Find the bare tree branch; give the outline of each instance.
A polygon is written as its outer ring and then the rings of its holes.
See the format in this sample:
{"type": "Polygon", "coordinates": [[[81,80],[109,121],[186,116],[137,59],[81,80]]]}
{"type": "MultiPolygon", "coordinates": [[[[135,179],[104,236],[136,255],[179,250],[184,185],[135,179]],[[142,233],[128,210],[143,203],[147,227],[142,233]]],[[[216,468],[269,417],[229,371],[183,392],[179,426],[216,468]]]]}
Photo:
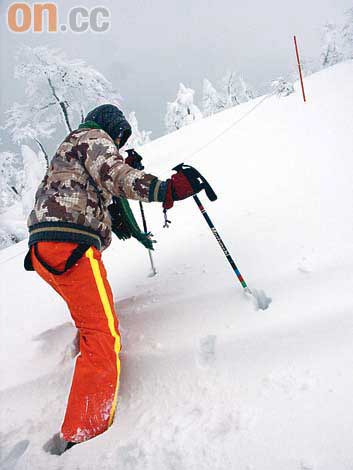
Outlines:
{"type": "Polygon", "coordinates": [[[39,108],[37,107],[36,109],[35,107],[31,109],[38,111],[42,111],[49,108],[50,107],[57,104],[56,102],[52,102],[50,103],[49,103],[45,106],[43,106],[39,108]]]}
{"type": "Polygon", "coordinates": [[[55,89],[49,76],[47,79],[53,95],[56,100],[60,106],[64,117],[65,122],[70,133],[72,132],[72,128],[70,124],[69,119],[67,108],[68,107],[67,103],[64,102],[60,100],[56,93],[55,89]]]}
{"type": "Polygon", "coordinates": [[[20,196],[19,192],[17,190],[14,186],[12,186],[10,187],[13,192],[18,196],[20,196]]]}
{"type": "Polygon", "coordinates": [[[46,163],[47,170],[49,167],[49,158],[47,153],[44,147],[40,141],[36,138],[34,138],[35,141],[41,150],[44,156],[46,163]]]}

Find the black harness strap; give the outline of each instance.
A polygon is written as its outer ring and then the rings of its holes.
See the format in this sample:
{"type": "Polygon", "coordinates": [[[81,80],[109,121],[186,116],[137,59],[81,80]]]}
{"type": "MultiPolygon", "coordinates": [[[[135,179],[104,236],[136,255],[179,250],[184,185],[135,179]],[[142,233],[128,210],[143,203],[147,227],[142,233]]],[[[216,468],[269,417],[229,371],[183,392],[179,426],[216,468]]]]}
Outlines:
{"type": "Polygon", "coordinates": [[[67,272],[81,258],[91,245],[81,244],[75,249],[73,251],[67,260],[65,266],[64,270],[57,270],[46,263],[39,255],[38,250],[37,243],[34,246],[34,252],[37,259],[46,270],[55,275],[61,275],[67,272]]]}

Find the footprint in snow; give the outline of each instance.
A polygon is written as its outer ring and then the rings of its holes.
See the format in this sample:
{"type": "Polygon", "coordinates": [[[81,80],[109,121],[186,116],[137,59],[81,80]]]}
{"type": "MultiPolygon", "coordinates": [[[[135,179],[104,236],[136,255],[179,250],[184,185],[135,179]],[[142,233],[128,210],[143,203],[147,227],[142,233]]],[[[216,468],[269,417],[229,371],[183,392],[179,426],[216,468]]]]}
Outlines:
{"type": "Polygon", "coordinates": [[[204,337],[199,340],[198,351],[197,358],[198,356],[198,362],[201,367],[211,367],[215,363],[216,357],[216,341],[217,337],[214,335],[209,335],[204,337]]]}
{"type": "Polygon", "coordinates": [[[145,453],[144,453],[143,449],[139,447],[138,442],[132,443],[118,447],[117,451],[116,451],[118,467],[123,468],[127,470],[136,470],[137,468],[141,468],[145,467],[146,459],[145,453]]]}
{"type": "Polygon", "coordinates": [[[16,467],[19,460],[25,452],[27,449],[29,445],[29,441],[28,440],[24,440],[19,442],[12,448],[10,452],[4,460],[0,461],[0,469],[3,470],[14,470],[16,467]]]}
{"type": "Polygon", "coordinates": [[[267,296],[265,292],[263,290],[253,289],[246,288],[245,290],[244,288],[244,296],[248,299],[252,301],[257,311],[258,310],[267,310],[271,304],[272,302],[272,298],[267,296]]]}
{"type": "Polygon", "coordinates": [[[303,461],[301,461],[300,464],[300,470],[314,470],[314,466],[311,464],[307,462],[303,461]]]}
{"type": "Polygon", "coordinates": [[[299,272],[306,275],[311,273],[312,271],[312,269],[306,257],[303,257],[298,265],[298,268],[297,268],[299,272]]]}
{"type": "Polygon", "coordinates": [[[76,357],[79,352],[79,339],[77,330],[71,322],[67,322],[65,323],[45,331],[32,339],[40,344],[41,351],[44,351],[46,355],[51,354],[56,354],[59,350],[61,353],[61,362],[63,363],[71,360],[76,357]]]}

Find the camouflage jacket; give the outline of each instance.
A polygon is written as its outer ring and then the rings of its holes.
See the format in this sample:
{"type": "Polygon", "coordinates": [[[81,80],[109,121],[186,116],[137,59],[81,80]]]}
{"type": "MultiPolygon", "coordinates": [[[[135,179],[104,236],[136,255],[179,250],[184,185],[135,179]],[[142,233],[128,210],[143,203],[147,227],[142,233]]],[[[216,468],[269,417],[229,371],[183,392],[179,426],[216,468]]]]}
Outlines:
{"type": "Polygon", "coordinates": [[[92,244],[102,251],[111,243],[111,219],[107,208],[111,201],[113,195],[130,199],[140,200],[146,202],[158,201],[158,193],[161,182],[154,176],[132,168],[125,163],[112,139],[101,129],[80,129],[71,133],[59,147],[42,182],[37,190],[34,208],[28,217],[28,225],[30,234],[29,245],[33,245],[39,241],[69,241],[87,244],[92,244]]]}

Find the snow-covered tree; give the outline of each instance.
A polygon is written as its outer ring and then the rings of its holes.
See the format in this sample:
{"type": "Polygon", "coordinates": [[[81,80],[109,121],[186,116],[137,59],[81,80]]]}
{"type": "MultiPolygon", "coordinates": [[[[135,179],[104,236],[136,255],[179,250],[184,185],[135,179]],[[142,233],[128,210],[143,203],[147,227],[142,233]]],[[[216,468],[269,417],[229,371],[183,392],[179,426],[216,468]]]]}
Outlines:
{"type": "Polygon", "coordinates": [[[221,96],[213,86],[208,79],[204,79],[203,84],[203,90],[202,103],[203,115],[206,117],[214,114],[224,109],[225,105],[224,101],[221,96]]]}
{"type": "Polygon", "coordinates": [[[249,101],[255,98],[255,93],[248,83],[247,83],[242,75],[239,76],[239,81],[241,89],[241,98],[243,102],[248,101],[249,101]]]}
{"type": "Polygon", "coordinates": [[[2,227],[0,225],[0,250],[4,249],[20,241],[21,240],[17,238],[15,234],[10,233],[2,227]]]}
{"type": "Polygon", "coordinates": [[[323,32],[323,42],[321,58],[321,65],[325,67],[333,65],[341,61],[351,59],[353,58],[353,7],[344,14],[342,21],[338,25],[330,23],[325,24],[323,32]]]}
{"type": "Polygon", "coordinates": [[[24,187],[24,174],[21,159],[15,153],[4,151],[0,153],[0,212],[19,201],[24,187]]]}
{"type": "Polygon", "coordinates": [[[234,72],[228,72],[221,81],[222,89],[222,98],[225,104],[226,108],[232,107],[248,101],[255,97],[255,93],[245,81],[242,75],[237,76],[234,72]]]}
{"type": "Polygon", "coordinates": [[[48,160],[42,141],[49,138],[60,126],[66,132],[73,130],[83,118],[88,108],[105,102],[118,103],[120,97],[113,89],[111,84],[104,76],[81,60],[71,60],[60,49],[50,49],[44,46],[32,48],[27,46],[22,46],[17,55],[17,64],[15,68],[15,78],[24,80],[25,84],[23,96],[20,103],[15,103],[7,113],[8,119],[5,127],[9,130],[14,142],[21,143],[31,140],[35,141],[48,160]]]}
{"type": "Polygon", "coordinates": [[[233,107],[241,103],[239,97],[240,93],[239,89],[239,85],[237,81],[236,74],[233,72],[227,72],[225,76],[223,77],[222,82],[222,86],[224,97],[225,107],[233,107]]]}
{"type": "Polygon", "coordinates": [[[341,31],[342,41],[342,51],[344,59],[353,59],[353,6],[345,13],[344,18],[344,23],[341,31]]]}
{"type": "Polygon", "coordinates": [[[128,146],[131,147],[135,147],[142,146],[150,142],[150,139],[151,131],[140,130],[139,127],[138,121],[136,117],[136,113],[135,112],[131,112],[128,116],[128,122],[130,123],[132,130],[132,134],[128,141],[128,146]]]}
{"type": "Polygon", "coordinates": [[[273,90],[273,93],[280,97],[285,97],[293,93],[294,91],[294,87],[292,83],[288,81],[281,77],[280,77],[273,81],[272,80],[271,86],[273,90]]]}
{"type": "Polygon", "coordinates": [[[27,235],[27,231],[25,225],[24,220],[21,220],[21,200],[25,185],[25,175],[23,169],[23,163],[21,157],[12,152],[6,151],[1,151],[0,154],[0,250],[5,248],[24,239],[27,235]]]}
{"type": "Polygon", "coordinates": [[[44,160],[41,155],[36,153],[28,145],[21,145],[21,151],[23,168],[24,178],[24,182],[21,201],[23,214],[26,219],[34,205],[35,194],[41,181],[45,174],[46,169],[44,164],[44,160]]]}
{"type": "Polygon", "coordinates": [[[19,143],[34,140],[42,151],[48,167],[49,164],[49,157],[43,143],[43,139],[49,139],[55,131],[56,127],[56,121],[55,117],[44,110],[36,110],[28,103],[20,104],[16,102],[8,112],[7,115],[7,120],[5,128],[9,130],[11,136],[14,143],[21,144],[19,143]],[[32,118],[36,114],[37,120],[32,118]]]}
{"type": "Polygon", "coordinates": [[[165,118],[165,124],[168,132],[172,132],[192,123],[194,121],[202,118],[202,114],[198,107],[194,103],[194,90],[186,87],[181,83],[180,84],[176,100],[173,102],[167,102],[167,112],[165,118]]]}
{"type": "Polygon", "coordinates": [[[343,60],[342,48],[342,44],[340,32],[337,26],[331,23],[326,23],[324,27],[323,36],[323,44],[321,56],[321,66],[326,67],[331,66],[343,60]]]}

